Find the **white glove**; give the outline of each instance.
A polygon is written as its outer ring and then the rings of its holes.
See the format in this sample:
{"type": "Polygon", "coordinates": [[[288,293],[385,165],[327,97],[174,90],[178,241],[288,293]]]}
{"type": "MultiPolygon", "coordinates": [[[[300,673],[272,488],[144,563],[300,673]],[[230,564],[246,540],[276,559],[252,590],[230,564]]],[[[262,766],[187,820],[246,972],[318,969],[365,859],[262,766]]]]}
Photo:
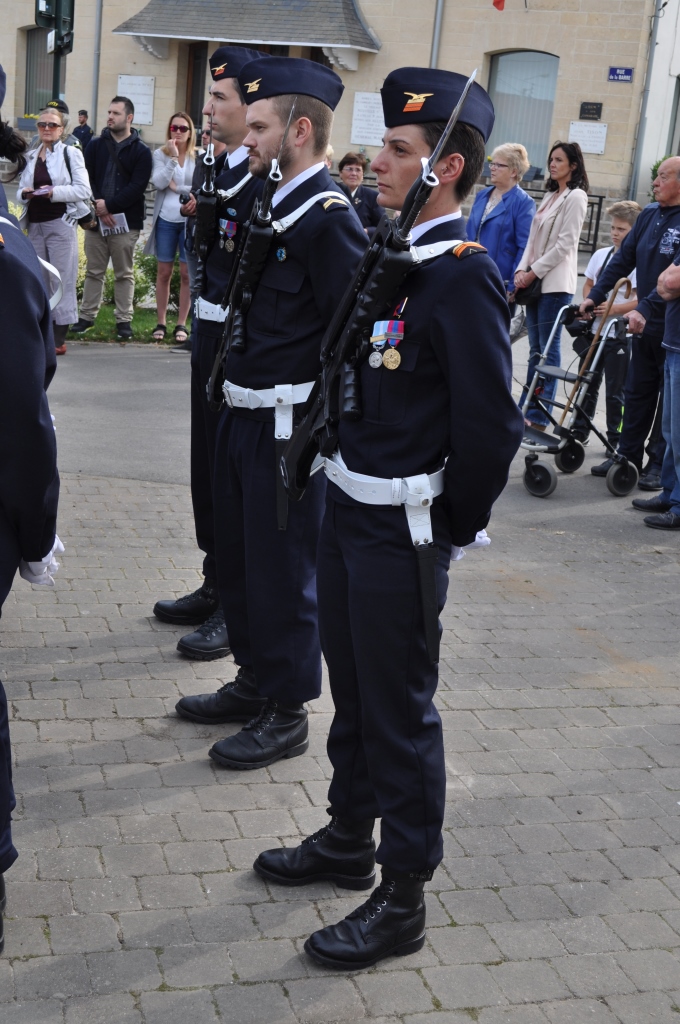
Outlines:
{"type": "Polygon", "coordinates": [[[452,550],[451,561],[457,561],[465,557],[466,551],[469,551],[489,546],[491,541],[485,530],[477,531],[475,540],[469,544],[463,547],[453,546],[452,550]]]}
{"type": "Polygon", "coordinates": [[[39,562],[21,560],[19,568],[20,576],[25,580],[33,585],[38,585],[54,587],[54,575],[61,565],[56,560],[55,555],[63,554],[65,547],[56,534],[53,549],[39,562]]]}

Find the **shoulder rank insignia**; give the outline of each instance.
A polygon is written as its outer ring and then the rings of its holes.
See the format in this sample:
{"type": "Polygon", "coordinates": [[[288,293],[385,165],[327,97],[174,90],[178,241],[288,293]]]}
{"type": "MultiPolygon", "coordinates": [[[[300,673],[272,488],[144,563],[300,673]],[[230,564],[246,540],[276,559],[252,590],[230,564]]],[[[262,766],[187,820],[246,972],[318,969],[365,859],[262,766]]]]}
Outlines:
{"type": "Polygon", "coordinates": [[[4,249],[4,248],[5,242],[4,244],[4,239],[1,233],[0,234],[0,249],[4,249]]]}
{"type": "Polygon", "coordinates": [[[325,211],[333,204],[339,204],[343,206],[347,206],[347,201],[339,197],[337,198],[329,198],[322,204],[325,211]]]}
{"type": "Polygon", "coordinates": [[[409,112],[420,111],[422,108],[426,99],[434,95],[433,93],[414,93],[405,91],[404,95],[411,97],[407,102],[403,109],[403,112],[409,112]]]}
{"type": "Polygon", "coordinates": [[[459,260],[478,253],[486,253],[487,249],[479,243],[473,242],[462,242],[452,249],[452,254],[456,256],[459,260]]]}

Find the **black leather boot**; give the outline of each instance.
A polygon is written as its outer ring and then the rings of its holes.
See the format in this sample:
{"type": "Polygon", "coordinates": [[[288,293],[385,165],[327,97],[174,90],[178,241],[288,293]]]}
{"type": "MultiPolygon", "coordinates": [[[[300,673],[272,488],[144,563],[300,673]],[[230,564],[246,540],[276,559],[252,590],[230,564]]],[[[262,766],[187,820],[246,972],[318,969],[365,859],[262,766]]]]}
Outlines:
{"type": "Polygon", "coordinates": [[[219,596],[216,585],[206,580],[202,587],[190,594],[175,600],[161,600],[154,605],[153,614],[162,621],[177,625],[198,625],[203,623],[216,612],[219,606],[219,596]]]}
{"type": "Polygon", "coordinates": [[[312,959],[325,966],[350,970],[355,970],[372,967],[383,958],[393,955],[402,956],[421,950],[425,940],[425,924],[424,883],[432,872],[411,875],[397,874],[383,867],[381,884],[373,891],[369,900],[338,923],[313,933],[305,943],[304,949],[312,959]]]}
{"type": "Polygon", "coordinates": [[[229,722],[249,722],[257,716],[266,703],[266,698],[261,698],[257,691],[254,674],[249,668],[240,667],[236,679],[222,686],[214,693],[183,697],[176,705],[176,711],[182,717],[203,724],[217,724],[229,722]]]}
{"type": "Polygon", "coordinates": [[[219,607],[217,612],[209,618],[194,631],[181,638],[177,645],[177,650],[190,659],[207,661],[214,660],[228,656],[231,652],[223,611],[219,607]]]}
{"type": "Polygon", "coordinates": [[[300,846],[289,848],[279,848],[263,851],[253,864],[254,870],[263,878],[283,885],[298,886],[321,881],[330,881],[343,888],[355,890],[371,889],[375,882],[375,844],[373,837],[374,818],[353,821],[333,816],[329,824],[302,841],[300,846]]]}
{"type": "Polygon", "coordinates": [[[307,713],[303,705],[285,706],[273,699],[268,699],[257,716],[239,732],[214,744],[208,755],[220,765],[239,770],[249,770],[268,766],[281,759],[302,755],[309,747],[307,713]]]}

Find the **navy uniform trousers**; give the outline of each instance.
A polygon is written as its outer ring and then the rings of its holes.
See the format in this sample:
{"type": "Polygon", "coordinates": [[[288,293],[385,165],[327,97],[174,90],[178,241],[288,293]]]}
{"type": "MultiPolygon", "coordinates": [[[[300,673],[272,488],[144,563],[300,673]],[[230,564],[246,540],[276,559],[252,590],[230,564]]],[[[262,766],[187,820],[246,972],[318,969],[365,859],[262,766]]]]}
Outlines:
{"type": "Polygon", "coordinates": [[[665,351],[662,347],[663,336],[644,333],[634,337],[632,343],[632,353],[626,380],[624,400],[624,414],[619,447],[619,452],[624,455],[640,469],[643,462],[645,443],[653,424],[661,390],[663,385],[665,351]]]}
{"type": "Polygon", "coordinates": [[[325,476],[317,472],[300,502],[289,502],[287,531],[278,530],[276,511],[276,466],[273,416],[265,421],[244,413],[225,410],[219,424],[214,489],[216,517],[216,546],[219,568],[220,596],[235,662],[254,671],[259,694],[292,705],[317,698],[321,691],[321,655],[317,624],[317,602],[315,572],[317,542],[323,511],[325,476]]]}
{"type": "MultiPolygon", "coordinates": [[[[328,665],[331,691],[336,709],[328,740],[328,752],[334,771],[328,797],[333,813],[349,819],[382,817],[378,862],[400,872],[433,870],[441,861],[446,785],[441,718],[433,703],[439,670],[427,657],[416,556],[403,507],[385,508],[334,501],[330,484],[318,550],[317,579],[321,644],[328,665]]],[[[437,587],[440,614],[446,600],[451,549],[450,528],[436,501],[432,510],[433,538],[438,548],[437,587]]]]}
{"type": "MultiPolygon", "coordinates": [[[[12,842],[11,827],[11,815],[16,805],[16,801],[12,784],[11,754],[7,699],[4,687],[0,681],[0,874],[6,872],[17,858],[18,854],[12,842]]],[[[0,611],[10,590],[20,559],[19,549],[15,533],[10,527],[4,513],[0,507],[0,611]]]]}
{"type": "Polygon", "coordinates": [[[200,550],[204,551],[203,573],[206,580],[215,585],[217,578],[215,551],[215,534],[213,492],[213,482],[216,439],[220,413],[211,411],[207,403],[206,388],[220,343],[224,325],[196,319],[192,337],[191,372],[191,491],[197,541],[200,550]]]}

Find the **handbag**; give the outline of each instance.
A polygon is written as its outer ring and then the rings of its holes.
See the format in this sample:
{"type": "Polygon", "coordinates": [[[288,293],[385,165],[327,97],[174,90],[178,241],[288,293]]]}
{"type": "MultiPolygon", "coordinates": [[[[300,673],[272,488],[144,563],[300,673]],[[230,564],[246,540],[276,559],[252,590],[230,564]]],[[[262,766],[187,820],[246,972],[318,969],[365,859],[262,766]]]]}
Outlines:
{"type": "MultiPolygon", "coordinates": [[[[96,213],[93,199],[91,197],[81,201],[88,209],[88,213],[77,219],[77,224],[84,229],[92,229],[97,227],[96,213]]],[[[64,153],[63,153],[65,165],[72,183],[73,178],[68,150],[68,146],[64,146],[64,153]]]]}

